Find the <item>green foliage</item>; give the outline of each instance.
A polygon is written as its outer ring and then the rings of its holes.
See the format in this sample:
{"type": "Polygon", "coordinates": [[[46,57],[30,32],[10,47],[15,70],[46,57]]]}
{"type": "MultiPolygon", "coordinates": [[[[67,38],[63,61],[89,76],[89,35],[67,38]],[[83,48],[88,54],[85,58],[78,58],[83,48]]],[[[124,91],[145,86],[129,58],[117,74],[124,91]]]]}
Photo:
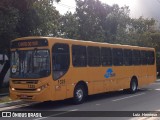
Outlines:
{"type": "Polygon", "coordinates": [[[128,25],[130,22],[129,12],[129,8],[126,6],[120,8],[118,5],[113,5],[112,7],[112,11],[107,17],[107,23],[109,23],[109,27],[107,31],[109,31],[109,34],[113,35],[111,36],[107,36],[112,40],[111,43],[122,43],[122,41],[123,41],[126,34],[126,30],[128,25]]]}
{"type": "MultiPolygon", "coordinates": [[[[58,25],[58,21],[60,17],[59,13],[52,4],[53,3],[49,1],[51,0],[42,0],[40,1],[35,1],[35,3],[33,5],[33,9],[34,9],[38,19],[38,25],[37,25],[35,30],[34,28],[35,34],[36,35],[46,36],[51,34],[52,36],[56,36],[57,34],[57,30],[59,23],[58,25]]],[[[36,20],[35,22],[37,22],[36,20]]],[[[34,33],[33,31],[32,33],[34,33]]]]}
{"type": "Polygon", "coordinates": [[[59,2],[59,0],[1,0],[0,5],[0,50],[9,50],[9,44],[11,40],[18,37],[31,36],[56,36],[73,39],[89,40],[94,41],[114,43],[144,46],[155,47],[158,51],[160,47],[159,38],[160,40],[160,33],[154,29],[153,25],[154,26],[156,22],[153,18],[149,19],[146,19],[142,17],[135,19],[129,17],[130,11],[128,6],[120,7],[116,4],[112,6],[103,3],[98,0],[76,0],[76,9],[75,13],[68,12],[64,15],[60,15],[58,11],[55,8],[53,4],[54,1],[59,2]]]}
{"type": "Polygon", "coordinates": [[[58,2],[60,0],[1,0],[0,5],[0,51],[9,51],[10,41],[18,37],[31,36],[37,36],[41,35],[42,36],[52,35],[56,36],[57,34],[57,29],[59,25],[58,21],[60,16],[58,11],[57,11],[53,5],[53,1],[57,1],[58,2]]]}
{"type": "Polygon", "coordinates": [[[5,52],[8,51],[10,43],[10,39],[13,39],[18,36],[18,33],[16,31],[16,26],[18,22],[19,18],[18,10],[10,6],[11,5],[6,2],[8,1],[3,0],[5,1],[1,1],[0,6],[0,50],[1,52],[5,52]],[[3,5],[8,4],[5,6],[3,5]]]}
{"type": "Polygon", "coordinates": [[[60,21],[59,36],[66,38],[74,39],[78,38],[78,22],[75,14],[70,13],[72,12],[67,12],[65,15],[61,16],[60,21]]]}
{"type": "Polygon", "coordinates": [[[117,41],[117,37],[118,31],[124,31],[125,33],[127,23],[128,23],[130,19],[129,16],[129,8],[126,6],[120,8],[118,5],[109,6],[109,5],[101,3],[99,0],[76,0],[76,2],[77,6],[75,15],[76,14],[78,22],[78,32],[79,34],[78,39],[89,40],[104,42],[116,43],[117,41]]]}
{"type": "Polygon", "coordinates": [[[152,46],[156,48],[157,51],[160,51],[160,32],[155,32],[150,34],[151,40],[152,45],[153,44],[152,46]]]}
{"type": "Polygon", "coordinates": [[[129,37],[127,38],[129,42],[129,44],[133,45],[153,47],[156,46],[153,44],[156,44],[152,42],[151,34],[153,30],[153,26],[155,25],[155,20],[153,18],[149,19],[145,19],[142,17],[141,17],[137,19],[131,19],[129,24],[127,33],[126,33],[129,37]]]}
{"type": "Polygon", "coordinates": [[[106,33],[104,28],[107,27],[102,23],[105,23],[107,14],[109,14],[109,10],[110,12],[111,10],[110,6],[103,4],[98,0],[83,0],[85,1],[80,0],[76,0],[77,7],[76,10],[76,14],[79,26],[78,27],[79,38],[78,39],[88,40],[99,41],[104,41],[106,37],[105,35],[106,33]]]}

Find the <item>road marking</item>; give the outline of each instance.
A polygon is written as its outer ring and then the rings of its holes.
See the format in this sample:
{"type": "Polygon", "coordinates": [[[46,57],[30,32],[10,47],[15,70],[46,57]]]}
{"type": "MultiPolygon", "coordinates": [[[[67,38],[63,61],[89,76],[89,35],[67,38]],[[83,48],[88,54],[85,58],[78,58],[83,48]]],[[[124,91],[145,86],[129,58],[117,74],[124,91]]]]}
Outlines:
{"type": "Polygon", "coordinates": [[[55,114],[45,117],[37,118],[32,120],[38,120],[47,119],[49,117],[56,117],[56,116],[68,113],[75,111],[78,111],[78,109],[72,109],[74,110],[65,111],[67,112],[62,112],[55,114]]]}
{"type": "Polygon", "coordinates": [[[96,106],[102,105],[100,104],[96,104],[96,106]]]}
{"type": "Polygon", "coordinates": [[[156,89],[154,90],[160,91],[160,89],[156,89]]]}
{"type": "Polygon", "coordinates": [[[156,83],[151,83],[151,85],[158,84],[160,84],[160,82],[154,82],[156,83]]]}
{"type": "Polygon", "coordinates": [[[74,109],[72,110],[68,110],[71,111],[78,111],[78,109],[74,109]]]}
{"type": "Polygon", "coordinates": [[[140,90],[153,91],[160,91],[160,88],[155,89],[149,88],[145,89],[140,89],[140,90]]]}
{"type": "Polygon", "coordinates": [[[117,99],[111,101],[113,101],[114,102],[122,100],[127,99],[134,97],[140,96],[146,94],[144,93],[140,93],[142,94],[138,94],[130,96],[117,99]]]}
{"type": "Polygon", "coordinates": [[[153,91],[155,89],[148,88],[150,89],[146,89],[149,91],[153,91]]]}

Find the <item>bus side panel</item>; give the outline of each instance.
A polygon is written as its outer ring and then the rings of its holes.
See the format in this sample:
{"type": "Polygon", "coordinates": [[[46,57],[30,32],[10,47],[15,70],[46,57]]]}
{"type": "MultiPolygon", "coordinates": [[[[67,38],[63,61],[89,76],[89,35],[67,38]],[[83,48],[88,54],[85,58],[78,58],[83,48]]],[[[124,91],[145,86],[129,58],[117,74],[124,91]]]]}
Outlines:
{"type": "Polygon", "coordinates": [[[65,92],[67,92],[66,95],[67,93],[66,98],[72,98],[73,96],[75,85],[69,84],[67,84],[66,87],[67,91],[65,92]]]}
{"type": "Polygon", "coordinates": [[[144,84],[143,81],[142,76],[141,78],[142,70],[141,65],[137,66],[134,66],[134,76],[136,76],[138,80],[138,86],[142,86],[144,84]]]}
{"type": "Polygon", "coordinates": [[[86,66],[85,68],[83,67],[72,67],[72,65],[67,73],[66,72],[65,78],[65,80],[66,78],[65,83],[67,87],[66,86],[67,91],[66,94],[67,98],[69,98],[73,97],[75,87],[78,82],[83,81],[85,82],[88,86],[88,90],[89,92],[92,91],[92,85],[88,85],[89,84],[91,83],[89,83],[87,84],[88,80],[88,72],[86,66]]]}
{"type": "Polygon", "coordinates": [[[55,87],[55,92],[56,100],[62,100],[66,98],[66,85],[60,85],[57,81],[57,85],[55,87]]]}
{"type": "Polygon", "coordinates": [[[132,75],[133,77],[133,67],[125,66],[115,66],[117,67],[113,67],[113,72],[114,70],[116,82],[114,86],[116,87],[112,90],[114,90],[125,89],[130,87],[130,80],[132,75]]]}
{"type": "MultiPolygon", "coordinates": [[[[105,70],[104,68],[100,67],[88,67],[87,71],[89,80],[89,82],[91,85],[90,89],[89,94],[94,94],[101,93],[106,91],[105,88],[106,90],[105,77],[104,76],[106,71],[105,70]]],[[[107,86],[108,88],[108,85],[107,86]]]]}
{"type": "Polygon", "coordinates": [[[143,84],[144,85],[146,85],[148,83],[147,70],[147,65],[141,65],[141,76],[140,77],[143,84]]]}
{"type": "Polygon", "coordinates": [[[118,84],[121,84],[121,88],[123,89],[127,89],[130,88],[130,83],[132,76],[133,78],[134,72],[134,67],[132,66],[125,66],[121,67],[124,68],[122,70],[123,78],[121,83],[118,84]]]}
{"type": "Polygon", "coordinates": [[[150,84],[148,83],[152,83],[157,79],[156,76],[157,76],[156,73],[156,65],[148,65],[147,68],[147,75],[148,79],[147,83],[150,84]]]}

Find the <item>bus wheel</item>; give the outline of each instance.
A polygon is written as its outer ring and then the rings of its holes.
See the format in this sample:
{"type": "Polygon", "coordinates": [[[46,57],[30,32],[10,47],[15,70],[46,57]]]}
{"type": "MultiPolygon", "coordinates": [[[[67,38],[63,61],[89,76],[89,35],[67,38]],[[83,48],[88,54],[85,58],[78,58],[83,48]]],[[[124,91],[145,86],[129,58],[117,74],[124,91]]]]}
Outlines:
{"type": "Polygon", "coordinates": [[[137,80],[136,79],[132,79],[130,85],[130,93],[135,93],[137,91],[138,85],[137,80]]]}
{"type": "Polygon", "coordinates": [[[85,90],[84,86],[79,84],[79,85],[76,86],[74,92],[73,102],[76,104],[80,104],[84,102],[86,94],[85,96],[85,90]]]}

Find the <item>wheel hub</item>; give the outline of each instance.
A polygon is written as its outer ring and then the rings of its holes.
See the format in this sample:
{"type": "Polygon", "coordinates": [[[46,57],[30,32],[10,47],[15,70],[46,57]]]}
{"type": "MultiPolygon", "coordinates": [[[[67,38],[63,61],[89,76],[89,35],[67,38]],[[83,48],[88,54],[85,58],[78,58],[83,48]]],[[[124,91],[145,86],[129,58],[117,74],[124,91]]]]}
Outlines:
{"type": "Polygon", "coordinates": [[[77,90],[76,94],[77,98],[79,101],[82,100],[83,96],[83,92],[80,88],[79,90],[77,90]]]}

